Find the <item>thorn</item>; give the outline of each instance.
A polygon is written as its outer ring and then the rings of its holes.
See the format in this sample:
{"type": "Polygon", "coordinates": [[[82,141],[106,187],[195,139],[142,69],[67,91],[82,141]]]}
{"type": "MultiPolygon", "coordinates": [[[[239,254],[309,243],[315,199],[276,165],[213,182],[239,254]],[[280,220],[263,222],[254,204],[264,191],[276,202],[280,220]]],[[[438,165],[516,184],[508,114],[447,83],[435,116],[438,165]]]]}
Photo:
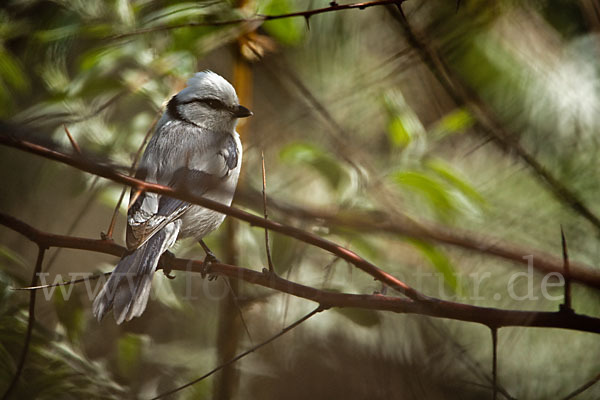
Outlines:
{"type": "Polygon", "coordinates": [[[565,312],[573,313],[571,305],[571,298],[570,275],[570,266],[568,254],[567,244],[565,234],[561,224],[561,240],[563,256],[563,262],[565,283],[564,290],[564,303],[560,305],[559,310],[565,312]]]}
{"type": "Polygon", "coordinates": [[[456,12],[458,12],[460,7],[461,0],[457,0],[456,5],[456,12]]]}
{"type": "Polygon", "coordinates": [[[307,27],[307,30],[310,30],[310,17],[309,15],[305,15],[304,18],[305,18],[305,22],[307,27]]]}
{"type": "Polygon", "coordinates": [[[336,1],[332,1],[329,3],[330,7],[338,7],[338,3],[336,1]]]}
{"type": "Polygon", "coordinates": [[[136,201],[143,191],[142,189],[137,189],[133,196],[131,198],[127,208],[128,208],[128,211],[136,201]]]}
{"type": "Polygon", "coordinates": [[[81,150],[79,146],[71,134],[66,125],[65,123],[63,126],[66,134],[72,146],[76,152],[80,155],[82,154],[81,150]]]}

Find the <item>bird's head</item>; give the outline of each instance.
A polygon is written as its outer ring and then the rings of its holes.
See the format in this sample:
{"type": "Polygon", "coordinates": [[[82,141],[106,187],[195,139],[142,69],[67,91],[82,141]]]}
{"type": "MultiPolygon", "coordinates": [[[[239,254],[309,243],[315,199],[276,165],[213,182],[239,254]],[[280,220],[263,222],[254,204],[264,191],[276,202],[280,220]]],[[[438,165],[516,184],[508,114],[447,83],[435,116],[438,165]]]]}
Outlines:
{"type": "Polygon", "coordinates": [[[195,74],[187,83],[187,87],[172,98],[168,105],[168,111],[172,118],[180,119],[206,129],[229,132],[234,129],[238,119],[251,116],[252,112],[239,104],[238,98],[234,88],[229,82],[219,75],[210,71],[203,71],[195,74]]]}

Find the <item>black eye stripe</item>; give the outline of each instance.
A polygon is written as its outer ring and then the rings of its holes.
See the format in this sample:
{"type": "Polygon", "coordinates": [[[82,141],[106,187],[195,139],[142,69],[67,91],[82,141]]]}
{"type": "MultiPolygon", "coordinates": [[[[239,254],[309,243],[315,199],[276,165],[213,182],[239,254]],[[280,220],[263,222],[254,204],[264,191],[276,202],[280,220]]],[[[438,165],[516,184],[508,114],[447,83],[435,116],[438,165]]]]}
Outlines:
{"type": "Polygon", "coordinates": [[[227,110],[230,108],[221,101],[217,99],[211,98],[200,98],[198,99],[194,99],[181,103],[183,104],[187,104],[196,102],[204,104],[209,107],[214,109],[221,110],[227,110]]]}

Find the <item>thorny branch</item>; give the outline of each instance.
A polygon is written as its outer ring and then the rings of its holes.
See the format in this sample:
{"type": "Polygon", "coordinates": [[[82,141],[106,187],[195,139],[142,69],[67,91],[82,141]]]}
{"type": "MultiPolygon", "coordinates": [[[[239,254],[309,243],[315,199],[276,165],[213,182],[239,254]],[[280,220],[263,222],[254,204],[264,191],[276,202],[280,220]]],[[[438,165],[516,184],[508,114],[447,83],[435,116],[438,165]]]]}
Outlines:
{"type": "Polygon", "coordinates": [[[307,22],[314,15],[345,10],[356,9],[363,10],[370,7],[394,4],[401,4],[404,0],[377,0],[373,1],[339,5],[335,1],[331,2],[329,7],[315,9],[276,15],[260,15],[250,18],[241,18],[217,21],[208,21],[194,22],[194,21],[171,25],[163,25],[140,29],[112,36],[107,38],[109,40],[117,40],[139,35],[188,27],[224,26],[242,24],[259,24],[268,21],[296,17],[304,17],[307,22]]]}
{"type": "MultiPolygon", "coordinates": [[[[386,296],[379,294],[351,294],[326,291],[307,286],[284,279],[267,271],[260,272],[237,266],[213,262],[211,266],[211,274],[221,275],[255,284],[316,302],[327,307],[349,307],[400,313],[417,314],[482,324],[492,328],[511,326],[559,328],[596,333],[600,333],[600,319],[574,313],[525,311],[507,310],[477,306],[429,298],[425,301],[415,301],[399,297],[386,296]]],[[[35,242],[50,247],[59,247],[92,251],[120,256],[125,252],[125,248],[110,241],[58,235],[42,232],[11,216],[0,213],[0,224],[8,227],[35,242]]],[[[173,270],[202,273],[203,269],[203,261],[178,258],[163,257],[159,265],[167,266],[173,270]]]]}

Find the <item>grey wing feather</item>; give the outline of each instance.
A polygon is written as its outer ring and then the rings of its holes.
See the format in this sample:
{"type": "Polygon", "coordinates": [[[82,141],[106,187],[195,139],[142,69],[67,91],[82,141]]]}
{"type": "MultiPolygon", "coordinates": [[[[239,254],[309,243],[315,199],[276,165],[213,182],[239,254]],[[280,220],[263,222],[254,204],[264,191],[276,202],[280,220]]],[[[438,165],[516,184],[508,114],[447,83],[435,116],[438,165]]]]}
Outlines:
{"type": "MultiPolygon", "coordinates": [[[[127,245],[129,249],[136,248],[142,245],[153,235],[169,223],[182,216],[192,205],[182,200],[177,199],[164,196],[158,196],[153,193],[142,193],[129,210],[129,214],[127,230],[127,245]],[[147,198],[152,195],[156,196],[158,201],[158,205],[153,213],[146,211],[149,207],[147,198]]],[[[202,195],[218,186],[220,179],[203,171],[189,169],[184,166],[175,172],[168,186],[192,192],[197,195],[202,195]]]]}
{"type": "Polygon", "coordinates": [[[120,324],[142,314],[146,307],[151,287],[152,279],[161,255],[175,240],[179,231],[180,222],[176,221],[161,230],[140,247],[130,252],[123,257],[94,301],[93,306],[93,313],[100,321],[106,313],[113,309],[116,322],[120,324]]]}

